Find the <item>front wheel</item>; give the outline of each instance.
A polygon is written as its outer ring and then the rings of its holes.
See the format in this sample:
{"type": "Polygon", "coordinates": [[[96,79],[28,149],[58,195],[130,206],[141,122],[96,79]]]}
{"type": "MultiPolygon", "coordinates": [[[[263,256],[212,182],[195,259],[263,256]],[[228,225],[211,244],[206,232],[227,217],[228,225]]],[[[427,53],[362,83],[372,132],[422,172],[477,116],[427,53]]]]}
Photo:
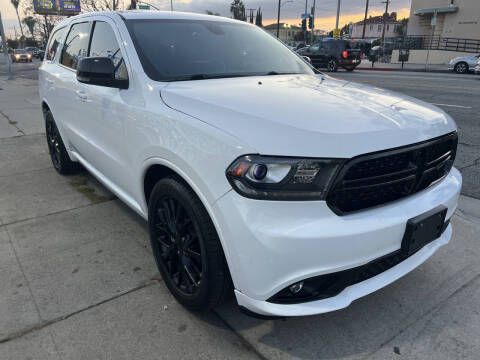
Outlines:
{"type": "Polygon", "coordinates": [[[160,180],[153,188],[149,201],[149,230],[152,249],[159,270],[167,286],[171,292],[180,303],[189,309],[197,311],[206,311],[222,303],[225,298],[232,292],[231,280],[221,244],[213,224],[205,208],[194,192],[181,179],[174,177],[169,177],[160,180]]]}
{"type": "Polygon", "coordinates": [[[334,59],[332,59],[328,61],[327,66],[327,70],[331,72],[336,72],[338,68],[338,65],[336,60],[334,59]]]}
{"type": "Polygon", "coordinates": [[[468,70],[468,64],[464,62],[459,62],[461,63],[456,64],[454,68],[454,71],[461,74],[466,73],[468,70]]]}

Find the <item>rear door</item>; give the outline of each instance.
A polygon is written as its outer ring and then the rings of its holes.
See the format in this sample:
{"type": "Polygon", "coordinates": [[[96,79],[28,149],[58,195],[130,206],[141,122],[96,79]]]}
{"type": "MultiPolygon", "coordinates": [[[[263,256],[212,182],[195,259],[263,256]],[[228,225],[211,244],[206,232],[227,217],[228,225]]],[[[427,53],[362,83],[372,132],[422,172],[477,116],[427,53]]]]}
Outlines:
{"type": "Polygon", "coordinates": [[[94,115],[92,109],[89,105],[89,100],[84,85],[77,82],[76,77],[76,71],[79,62],[83,57],[87,56],[91,23],[88,21],[79,21],[71,25],[63,45],[58,64],[56,91],[57,113],[53,116],[60,117],[70,143],[64,144],[80,153],[84,150],[85,139],[87,135],[83,126],[83,120],[94,115]]]}

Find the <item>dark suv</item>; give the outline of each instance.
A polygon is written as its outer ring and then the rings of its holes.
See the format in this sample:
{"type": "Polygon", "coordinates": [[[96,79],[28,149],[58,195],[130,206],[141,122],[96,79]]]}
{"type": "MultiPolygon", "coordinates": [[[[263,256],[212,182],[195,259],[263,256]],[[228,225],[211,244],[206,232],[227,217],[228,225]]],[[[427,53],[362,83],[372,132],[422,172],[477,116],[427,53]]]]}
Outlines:
{"type": "Polygon", "coordinates": [[[361,62],[361,49],[354,48],[354,44],[350,41],[337,39],[324,39],[324,40],[313,43],[309,48],[297,50],[300,55],[309,57],[311,60],[314,67],[326,67],[330,71],[336,71],[338,67],[342,67],[349,71],[353,71],[361,62]]]}

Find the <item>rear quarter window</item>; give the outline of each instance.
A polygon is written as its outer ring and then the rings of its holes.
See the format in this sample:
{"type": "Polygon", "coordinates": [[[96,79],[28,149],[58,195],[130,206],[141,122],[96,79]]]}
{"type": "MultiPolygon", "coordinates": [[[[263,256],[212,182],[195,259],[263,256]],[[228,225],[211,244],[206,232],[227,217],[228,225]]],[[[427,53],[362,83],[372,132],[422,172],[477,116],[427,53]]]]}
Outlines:
{"type": "Polygon", "coordinates": [[[63,27],[58,29],[51,35],[50,40],[48,44],[46,53],[45,58],[48,60],[54,60],[56,53],[57,53],[60,46],[60,42],[63,36],[65,29],[65,27],[63,27]]]}

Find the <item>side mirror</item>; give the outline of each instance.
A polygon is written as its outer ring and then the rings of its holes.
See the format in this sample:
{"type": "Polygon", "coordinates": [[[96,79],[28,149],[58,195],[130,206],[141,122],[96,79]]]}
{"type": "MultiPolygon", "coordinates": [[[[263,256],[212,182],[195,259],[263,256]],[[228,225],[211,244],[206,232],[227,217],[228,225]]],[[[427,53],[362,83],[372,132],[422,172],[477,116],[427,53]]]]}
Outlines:
{"type": "Polygon", "coordinates": [[[115,79],[115,68],[112,60],[107,57],[90,57],[81,59],[78,65],[77,70],[76,77],[79,82],[87,84],[123,89],[128,89],[129,85],[128,79],[115,79]]]}
{"type": "Polygon", "coordinates": [[[307,56],[303,56],[304,59],[311,64],[312,64],[312,62],[311,58],[307,56]]]}

